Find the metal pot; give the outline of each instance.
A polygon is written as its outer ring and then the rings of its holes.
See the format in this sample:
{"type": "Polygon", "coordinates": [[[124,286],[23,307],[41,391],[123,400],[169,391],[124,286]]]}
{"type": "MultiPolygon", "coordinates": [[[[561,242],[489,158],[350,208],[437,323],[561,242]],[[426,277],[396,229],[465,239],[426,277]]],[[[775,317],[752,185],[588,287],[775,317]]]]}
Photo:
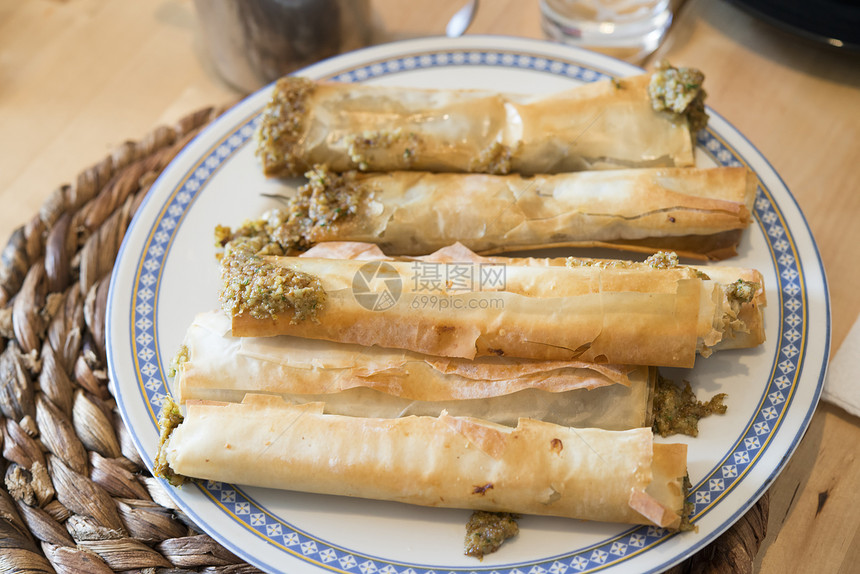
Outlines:
{"type": "Polygon", "coordinates": [[[371,24],[369,0],[194,0],[205,41],[216,68],[225,80],[242,91],[251,92],[295,70],[340,53],[364,46],[370,42],[371,24]]]}

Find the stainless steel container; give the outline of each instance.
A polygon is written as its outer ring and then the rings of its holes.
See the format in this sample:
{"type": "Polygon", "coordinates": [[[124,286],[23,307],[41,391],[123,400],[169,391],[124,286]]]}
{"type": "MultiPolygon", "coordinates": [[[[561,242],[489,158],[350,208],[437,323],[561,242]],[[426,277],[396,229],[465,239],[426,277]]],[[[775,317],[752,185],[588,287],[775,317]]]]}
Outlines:
{"type": "Polygon", "coordinates": [[[227,82],[245,92],[251,92],[290,72],[331,56],[367,45],[370,41],[371,24],[369,0],[194,0],[206,45],[218,72],[227,82]]]}

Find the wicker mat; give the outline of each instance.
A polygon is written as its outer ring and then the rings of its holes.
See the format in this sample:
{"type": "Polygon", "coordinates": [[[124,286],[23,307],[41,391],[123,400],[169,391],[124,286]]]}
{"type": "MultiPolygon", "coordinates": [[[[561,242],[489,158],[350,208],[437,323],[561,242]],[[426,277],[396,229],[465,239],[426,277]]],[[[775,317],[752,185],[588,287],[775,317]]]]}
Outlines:
{"type": "MultiPolygon", "coordinates": [[[[119,416],[108,386],[105,353],[105,307],[110,276],[121,241],[134,213],[152,183],[182,147],[221,112],[210,107],[187,116],[172,127],[159,127],[139,142],[126,142],[102,161],[80,173],[75,184],[59,187],[31,220],[13,233],[0,260],[0,333],[4,349],[0,358],[0,437],[5,488],[0,488],[0,573],[204,572],[211,573],[257,572],[206,535],[175,506],[158,480],[152,478],[136,451],[119,416]]],[[[753,560],[765,534],[768,512],[767,494],[740,521],[714,543],[670,572],[751,572],[753,560]]]]}

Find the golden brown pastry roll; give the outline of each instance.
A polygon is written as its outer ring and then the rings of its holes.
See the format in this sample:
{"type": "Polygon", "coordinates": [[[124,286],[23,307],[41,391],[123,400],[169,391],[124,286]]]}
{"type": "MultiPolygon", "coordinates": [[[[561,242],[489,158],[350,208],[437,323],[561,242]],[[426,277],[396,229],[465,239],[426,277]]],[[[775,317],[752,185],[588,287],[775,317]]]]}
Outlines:
{"type": "Polygon", "coordinates": [[[589,364],[578,361],[541,361],[503,357],[484,357],[473,361],[422,355],[408,351],[346,344],[284,336],[262,338],[230,336],[230,319],[218,310],[198,315],[188,330],[176,362],[173,395],[180,404],[191,399],[240,402],[246,393],[276,394],[293,403],[326,402],[326,413],[366,417],[391,418],[410,415],[438,416],[444,410],[455,416],[470,416],[514,427],[520,417],[531,418],[568,426],[621,430],[651,425],[652,402],[656,373],[655,368],[589,364]]]}
{"type": "Polygon", "coordinates": [[[442,172],[519,173],[529,174],[634,167],[694,165],[692,133],[705,125],[701,72],[690,69],[666,68],[650,74],[591,83],[547,96],[531,97],[467,90],[430,90],[314,81],[290,76],[276,82],[270,103],[265,107],[257,133],[258,151],[265,175],[277,177],[300,176],[316,164],[326,164],[335,172],[412,170],[442,172]],[[695,80],[682,78],[693,73],[695,80]]]}
{"type": "Polygon", "coordinates": [[[762,285],[741,279],[729,284],[717,282],[697,269],[680,265],[666,253],[639,264],[620,262],[616,265],[555,265],[523,264],[522,260],[494,257],[490,263],[441,263],[426,259],[367,262],[357,260],[267,256],[251,241],[230,244],[222,261],[222,305],[231,317],[234,337],[288,335],[363,345],[405,349],[424,354],[472,359],[492,355],[548,360],[579,360],[597,363],[692,367],[697,352],[707,355],[714,349],[753,346],[762,342],[763,334],[742,320],[744,307],[751,309],[752,321],[760,321],[760,310],[753,302],[762,285]]]}
{"type": "MultiPolygon", "coordinates": [[[[762,274],[758,270],[721,264],[712,266],[686,265],[699,274],[727,287],[736,299],[748,300],[741,304],[737,315],[744,328],[733,332],[731,338],[724,339],[717,345],[721,349],[754,347],[763,342],[765,338],[762,310],[767,303],[762,274]]],[[[653,268],[662,265],[679,265],[679,260],[674,252],[659,252],[641,262],[626,260],[567,257],[542,258],[538,257],[498,257],[478,255],[460,243],[455,243],[426,256],[399,259],[443,263],[469,262],[480,265],[504,265],[576,267],[629,268],[653,268]]],[[[319,244],[301,255],[307,257],[342,259],[391,261],[396,259],[385,255],[376,244],[352,242],[329,242],[319,244]]]]}
{"type": "Polygon", "coordinates": [[[236,235],[265,233],[287,253],[297,252],[324,241],[355,241],[376,243],[389,255],[425,255],[458,241],[478,253],[488,254],[511,250],[566,246],[611,247],[649,253],[667,249],[694,258],[721,259],[734,255],[741,233],[750,223],[756,183],[755,174],[744,168],[651,168],[585,172],[535,176],[413,172],[361,174],[352,172],[339,176],[320,166],[307,173],[310,182],[286,200],[287,204],[236,230],[236,235]]]}
{"type": "MultiPolygon", "coordinates": [[[[707,266],[689,265],[688,267],[702,276],[722,285],[729,298],[734,310],[723,318],[735,325],[728,329],[729,333],[713,349],[725,350],[755,347],[765,341],[763,310],[767,302],[762,273],[754,269],[717,265],[707,266]]],[[[652,265],[647,258],[645,262],[601,259],[566,257],[568,258],[510,258],[514,263],[530,266],[586,266],[632,268],[652,265]]],[[[506,262],[504,258],[488,257],[481,257],[460,245],[454,245],[431,254],[427,259],[441,262],[450,261],[469,260],[479,264],[498,264],[506,262]]],[[[357,250],[354,245],[344,251],[357,250]]],[[[671,262],[673,254],[669,252],[668,256],[671,262]]]]}
{"type": "MultiPolygon", "coordinates": [[[[715,347],[723,350],[755,347],[765,341],[765,335],[762,311],[767,302],[762,273],[753,269],[721,265],[706,266],[687,265],[698,274],[724,286],[737,308],[737,321],[730,337],[724,338],[715,347]]],[[[509,264],[532,266],[595,267],[612,268],[647,268],[660,263],[675,265],[679,263],[674,253],[658,253],[642,262],[622,260],[567,257],[549,258],[529,258],[484,257],[474,253],[460,244],[454,244],[427,256],[415,259],[442,263],[469,261],[476,264],[492,265],[509,264]]],[[[385,258],[383,254],[371,244],[330,243],[320,245],[307,252],[306,256],[362,259],[385,258]]]]}
{"type": "Polygon", "coordinates": [[[248,395],[242,403],[188,403],[184,421],[174,405],[163,418],[163,442],[156,459],[155,472],[175,480],[189,477],[274,488],[404,502],[419,505],[558,516],[582,519],[679,527],[684,501],[683,479],[687,473],[685,444],[654,444],[651,429],[620,431],[572,428],[521,418],[515,429],[475,419],[444,414],[438,417],[411,416],[397,419],[366,418],[324,414],[321,402],[295,406],[273,396],[248,395]]]}

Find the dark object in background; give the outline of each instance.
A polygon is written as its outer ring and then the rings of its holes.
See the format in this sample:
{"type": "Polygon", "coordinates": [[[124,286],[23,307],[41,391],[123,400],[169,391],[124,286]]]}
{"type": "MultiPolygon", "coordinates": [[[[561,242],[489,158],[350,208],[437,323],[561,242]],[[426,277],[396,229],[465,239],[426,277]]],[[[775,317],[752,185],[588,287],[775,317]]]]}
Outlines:
{"type": "Polygon", "coordinates": [[[860,2],[853,0],[730,0],[728,1],[753,15],[776,26],[807,38],[839,48],[860,51],[860,2]]]}
{"type": "Polygon", "coordinates": [[[196,9],[208,50],[219,73],[230,84],[246,92],[251,92],[286,74],[342,52],[352,50],[368,44],[370,39],[370,9],[368,0],[195,0],[196,9]]]}

